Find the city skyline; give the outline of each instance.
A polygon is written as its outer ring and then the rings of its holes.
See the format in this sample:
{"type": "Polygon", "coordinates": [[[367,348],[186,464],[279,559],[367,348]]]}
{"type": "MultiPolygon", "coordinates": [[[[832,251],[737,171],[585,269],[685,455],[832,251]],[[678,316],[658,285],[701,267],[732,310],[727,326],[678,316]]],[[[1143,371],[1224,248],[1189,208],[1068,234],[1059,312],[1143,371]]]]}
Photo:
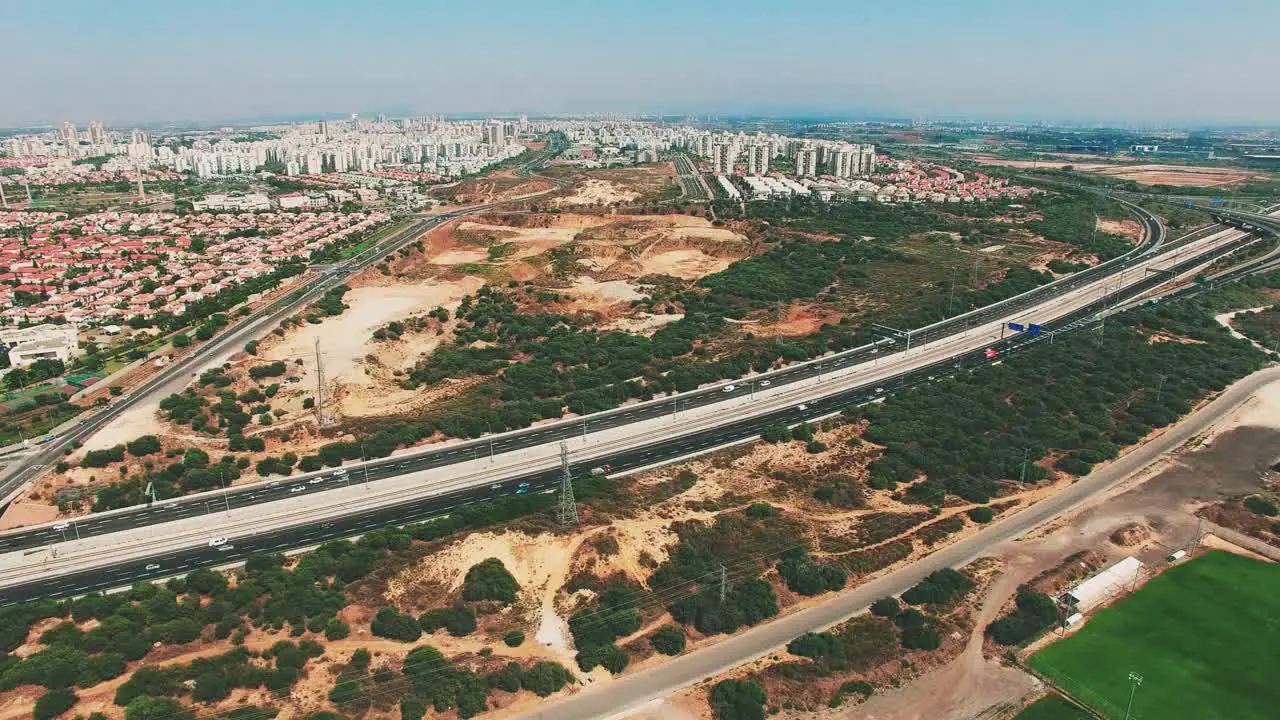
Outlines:
{"type": "Polygon", "coordinates": [[[1264,77],[1280,63],[1268,54],[1265,30],[1280,19],[1280,8],[1250,0],[1238,0],[1214,17],[1249,19],[1222,25],[1231,40],[1233,72],[1208,59],[1205,44],[1212,36],[1199,9],[1187,2],[1082,3],[1050,9],[994,0],[958,6],[928,1],[895,8],[834,3],[793,6],[715,2],[593,5],[567,0],[533,6],[502,2],[466,7],[392,2],[358,8],[331,2],[173,6],[138,0],[105,8],[79,2],[52,8],[25,4],[9,10],[11,54],[38,60],[0,89],[0,127],[58,124],[65,120],[122,124],[306,117],[335,112],[383,110],[389,114],[742,113],[1158,124],[1271,124],[1280,122],[1280,100],[1251,90],[1249,77],[1264,77]]]}

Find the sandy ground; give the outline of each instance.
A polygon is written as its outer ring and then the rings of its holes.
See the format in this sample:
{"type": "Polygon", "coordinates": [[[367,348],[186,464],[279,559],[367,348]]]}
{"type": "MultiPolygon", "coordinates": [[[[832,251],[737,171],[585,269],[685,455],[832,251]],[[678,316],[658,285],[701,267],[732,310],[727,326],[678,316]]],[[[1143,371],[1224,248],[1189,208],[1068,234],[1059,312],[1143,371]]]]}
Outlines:
{"type": "Polygon", "coordinates": [[[512,613],[524,615],[523,626],[537,626],[533,633],[538,647],[546,648],[544,655],[573,668],[573,652],[567,624],[559,615],[555,603],[557,593],[569,576],[572,559],[579,546],[590,537],[590,533],[564,537],[532,536],[517,532],[474,533],[423,560],[419,565],[403,571],[390,582],[386,594],[388,600],[419,612],[439,603],[440,595],[427,590],[434,587],[448,594],[457,594],[469,567],[488,558],[498,558],[517,580],[521,589],[512,613]],[[421,606],[420,601],[428,598],[433,601],[421,606]]]}
{"type": "MultiPolygon", "coordinates": [[[[982,619],[963,654],[953,662],[895,692],[875,696],[855,709],[835,716],[890,720],[998,717],[1007,709],[1017,707],[1041,691],[1038,680],[982,654],[981,628],[1008,606],[1018,586],[1081,550],[1101,551],[1108,562],[1133,554],[1153,568],[1164,567],[1163,558],[1173,549],[1186,546],[1196,537],[1198,525],[1192,509],[1209,499],[1256,490],[1260,485],[1259,472],[1273,462],[1280,446],[1280,383],[1271,383],[1197,442],[1173,455],[1103,497],[1096,498],[1078,513],[1056,522],[1035,536],[997,548],[992,554],[1003,561],[1007,570],[988,592],[982,608],[982,619]],[[1136,545],[1120,546],[1110,540],[1118,529],[1137,524],[1147,530],[1136,545]]],[[[1248,553],[1215,537],[1205,545],[1248,553]]]]}
{"type": "Polygon", "coordinates": [[[1142,236],[1143,230],[1140,224],[1131,219],[1117,220],[1098,218],[1096,225],[1098,231],[1109,234],[1122,236],[1128,238],[1131,242],[1136,242],[1140,240],[1142,236]]]}
{"type": "Polygon", "coordinates": [[[59,514],[57,507],[53,505],[19,501],[11,504],[0,518],[0,531],[20,526],[33,525],[53,521],[59,514]]]}
{"type": "Polygon", "coordinates": [[[573,194],[553,200],[553,204],[559,207],[595,205],[607,205],[630,202],[639,198],[641,194],[615,183],[594,178],[585,180],[582,184],[574,188],[573,194]]]}
{"type": "Polygon", "coordinates": [[[84,441],[84,450],[103,449],[132,440],[143,435],[163,433],[166,429],[157,416],[160,398],[156,397],[152,400],[141,402],[133,406],[84,441]]]}
{"type": "Polygon", "coordinates": [[[327,318],[317,325],[308,324],[292,329],[279,342],[268,342],[253,362],[302,359],[302,380],[296,386],[303,395],[313,393],[315,381],[315,347],[318,338],[327,391],[338,400],[337,411],[344,416],[367,416],[399,411],[420,393],[402,390],[390,380],[392,372],[409,370],[421,354],[432,351],[439,341],[435,333],[408,333],[400,341],[379,343],[372,340],[373,332],[392,321],[424,313],[440,305],[454,311],[464,295],[472,293],[485,283],[481,278],[467,276],[451,281],[433,279],[411,284],[396,283],[353,288],[343,299],[350,306],[342,315],[327,318]],[[376,366],[367,360],[371,355],[377,360],[376,366]]]}
{"type": "Polygon", "coordinates": [[[1088,162],[1098,156],[1079,156],[1085,163],[1073,157],[1056,157],[1051,159],[1029,160],[1004,159],[992,156],[973,156],[974,160],[991,165],[1018,168],[1050,168],[1059,169],[1071,167],[1078,171],[1110,176],[1147,185],[1164,184],[1168,185],[1225,186],[1234,185],[1258,176],[1258,174],[1234,168],[1203,167],[1159,164],[1132,164],[1088,162]]]}

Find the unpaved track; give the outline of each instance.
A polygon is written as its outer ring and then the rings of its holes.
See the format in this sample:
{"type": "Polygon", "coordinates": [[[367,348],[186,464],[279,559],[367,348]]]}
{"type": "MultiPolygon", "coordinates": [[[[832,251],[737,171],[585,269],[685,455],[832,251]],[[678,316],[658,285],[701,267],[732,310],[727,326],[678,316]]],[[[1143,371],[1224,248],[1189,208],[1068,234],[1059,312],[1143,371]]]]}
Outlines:
{"type": "Polygon", "coordinates": [[[900,569],[841,594],[827,602],[727,638],[718,643],[666,663],[611,682],[597,684],[584,692],[556,701],[543,703],[541,708],[522,717],[543,720],[594,720],[598,718],[624,717],[638,706],[767,654],[805,632],[823,630],[859,612],[880,597],[900,594],[930,573],[943,568],[961,566],[989,552],[994,547],[1021,536],[1075,508],[1093,495],[1113,488],[1205,430],[1267,383],[1280,379],[1280,368],[1268,368],[1237,382],[1216,399],[1147,444],[1137,448],[1056,495],[996,523],[981,532],[900,569]]]}

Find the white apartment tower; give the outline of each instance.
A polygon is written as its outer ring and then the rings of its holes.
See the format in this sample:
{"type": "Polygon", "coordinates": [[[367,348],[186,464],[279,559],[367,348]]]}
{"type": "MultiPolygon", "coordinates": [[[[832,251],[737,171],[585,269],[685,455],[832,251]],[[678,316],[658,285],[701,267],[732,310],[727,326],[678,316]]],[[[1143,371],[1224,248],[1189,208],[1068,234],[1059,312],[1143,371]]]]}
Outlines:
{"type": "Polygon", "coordinates": [[[796,151],[795,160],[795,175],[802,177],[811,177],[817,175],[818,159],[818,154],[817,149],[811,146],[802,146],[796,151]]]}
{"type": "Polygon", "coordinates": [[[104,144],[106,139],[104,129],[101,123],[97,121],[91,121],[89,127],[90,142],[94,145],[99,145],[104,144]]]}
{"type": "Polygon", "coordinates": [[[78,142],[78,131],[74,123],[68,121],[64,121],[60,136],[63,143],[66,147],[74,147],[78,142]]]}
{"type": "Polygon", "coordinates": [[[768,173],[771,151],[770,144],[766,143],[754,143],[748,147],[747,162],[748,167],[746,173],[750,176],[760,176],[768,173]]]}
{"type": "Polygon", "coordinates": [[[736,146],[729,142],[717,142],[712,145],[712,157],[713,173],[721,175],[728,175],[732,173],[734,164],[736,160],[736,146]]]}

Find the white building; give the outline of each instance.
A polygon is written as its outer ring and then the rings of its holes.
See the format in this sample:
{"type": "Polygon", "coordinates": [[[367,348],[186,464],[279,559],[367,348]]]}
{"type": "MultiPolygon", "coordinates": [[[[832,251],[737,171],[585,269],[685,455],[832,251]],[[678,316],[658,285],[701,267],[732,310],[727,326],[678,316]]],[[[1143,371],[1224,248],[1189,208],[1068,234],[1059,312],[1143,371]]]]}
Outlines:
{"type": "Polygon", "coordinates": [[[0,343],[7,347],[11,366],[18,367],[29,365],[41,359],[57,359],[68,363],[77,353],[78,349],[76,325],[69,323],[64,325],[42,324],[30,327],[0,330],[0,343]]]}
{"type": "Polygon", "coordinates": [[[769,163],[771,152],[771,145],[763,143],[756,143],[748,146],[747,161],[747,174],[750,176],[759,176],[767,174],[769,169],[769,163]]]}
{"type": "Polygon", "coordinates": [[[1075,611],[1086,612],[1121,592],[1133,589],[1143,573],[1144,564],[1135,557],[1130,556],[1116,563],[1081,583],[1063,595],[1060,600],[1075,611]]]}
{"type": "Polygon", "coordinates": [[[798,177],[809,177],[816,176],[818,171],[818,152],[816,148],[809,146],[802,146],[796,151],[795,160],[795,164],[796,168],[795,173],[798,177]]]}
{"type": "Polygon", "coordinates": [[[216,210],[245,211],[251,212],[260,211],[267,211],[271,209],[269,198],[265,195],[258,193],[247,193],[245,194],[211,194],[202,199],[192,202],[193,209],[197,212],[216,210]]]}

